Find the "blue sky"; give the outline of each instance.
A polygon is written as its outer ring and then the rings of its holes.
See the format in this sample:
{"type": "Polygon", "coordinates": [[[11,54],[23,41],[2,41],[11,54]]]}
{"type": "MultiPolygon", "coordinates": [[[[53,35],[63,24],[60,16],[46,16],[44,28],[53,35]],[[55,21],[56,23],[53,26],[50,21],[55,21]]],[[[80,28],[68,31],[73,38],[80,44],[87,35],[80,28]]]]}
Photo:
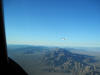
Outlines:
{"type": "Polygon", "coordinates": [[[99,6],[100,2],[99,0],[4,0],[4,8],[5,26],[6,30],[7,42],[9,44],[27,44],[38,45],[63,46],[88,46],[95,47],[93,46],[100,47],[100,4],[99,6]],[[66,38],[66,40],[61,40],[62,37],[66,38]]]}

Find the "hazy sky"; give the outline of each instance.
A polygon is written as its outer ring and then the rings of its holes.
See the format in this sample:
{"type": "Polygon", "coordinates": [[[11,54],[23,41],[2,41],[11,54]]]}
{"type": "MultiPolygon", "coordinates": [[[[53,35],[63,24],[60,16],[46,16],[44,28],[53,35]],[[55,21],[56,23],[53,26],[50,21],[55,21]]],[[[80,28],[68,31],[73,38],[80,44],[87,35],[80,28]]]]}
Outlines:
{"type": "Polygon", "coordinates": [[[50,45],[69,46],[99,46],[100,48],[100,0],[4,0],[4,6],[5,24],[6,29],[7,43],[10,44],[25,44],[42,45],[50,45]],[[61,40],[62,38],[66,38],[66,40],[61,40]]]}

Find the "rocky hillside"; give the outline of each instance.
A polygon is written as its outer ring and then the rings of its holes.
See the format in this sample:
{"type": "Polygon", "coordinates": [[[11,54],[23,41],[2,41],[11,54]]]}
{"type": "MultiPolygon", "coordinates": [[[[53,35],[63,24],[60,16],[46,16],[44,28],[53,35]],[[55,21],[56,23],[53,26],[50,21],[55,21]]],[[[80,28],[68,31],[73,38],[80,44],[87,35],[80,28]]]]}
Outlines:
{"type": "Polygon", "coordinates": [[[61,48],[56,48],[56,50],[51,51],[45,54],[43,58],[43,63],[47,66],[49,66],[45,68],[45,71],[52,72],[61,72],[68,73],[72,73],[72,75],[100,75],[100,71],[99,73],[96,69],[96,66],[91,64],[92,63],[96,61],[93,59],[94,57],[86,55],[82,55],[73,53],[70,52],[65,49],[61,48]]]}

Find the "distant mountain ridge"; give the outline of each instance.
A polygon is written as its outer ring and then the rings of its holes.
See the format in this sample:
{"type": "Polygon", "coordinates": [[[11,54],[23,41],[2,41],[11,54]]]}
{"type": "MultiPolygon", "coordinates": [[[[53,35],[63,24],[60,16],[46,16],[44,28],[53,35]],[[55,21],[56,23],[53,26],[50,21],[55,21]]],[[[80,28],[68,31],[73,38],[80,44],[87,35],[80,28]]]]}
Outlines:
{"type": "MultiPolygon", "coordinates": [[[[31,46],[23,45],[19,46],[13,45],[15,46],[10,46],[8,50],[9,53],[11,57],[15,59],[19,62],[21,61],[21,64],[27,67],[26,69],[29,70],[31,64],[31,67],[32,65],[31,71],[35,70],[34,66],[37,68],[36,71],[41,71],[45,73],[63,73],[67,75],[100,75],[100,67],[99,63],[95,58],[95,56],[90,56],[86,54],[85,55],[83,54],[72,52],[78,49],[70,48],[65,48],[55,47],[35,46],[31,46]],[[20,61],[19,61],[19,57],[17,56],[20,56],[20,61]],[[37,65],[33,65],[36,63],[37,65]],[[28,67],[26,66],[29,65],[28,67]],[[23,62],[24,60],[24,64],[23,62]]],[[[80,51],[79,48],[78,51],[80,51]]]]}

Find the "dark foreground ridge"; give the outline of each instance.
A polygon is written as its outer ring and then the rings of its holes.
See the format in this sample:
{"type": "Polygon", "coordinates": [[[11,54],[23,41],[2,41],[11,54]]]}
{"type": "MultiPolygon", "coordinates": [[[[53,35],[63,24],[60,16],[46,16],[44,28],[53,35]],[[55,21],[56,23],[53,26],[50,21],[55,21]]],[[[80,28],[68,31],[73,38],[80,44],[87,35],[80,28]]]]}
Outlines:
{"type": "Polygon", "coordinates": [[[9,57],[9,63],[4,66],[0,66],[0,75],[28,75],[18,64],[11,59],[9,57]]]}

